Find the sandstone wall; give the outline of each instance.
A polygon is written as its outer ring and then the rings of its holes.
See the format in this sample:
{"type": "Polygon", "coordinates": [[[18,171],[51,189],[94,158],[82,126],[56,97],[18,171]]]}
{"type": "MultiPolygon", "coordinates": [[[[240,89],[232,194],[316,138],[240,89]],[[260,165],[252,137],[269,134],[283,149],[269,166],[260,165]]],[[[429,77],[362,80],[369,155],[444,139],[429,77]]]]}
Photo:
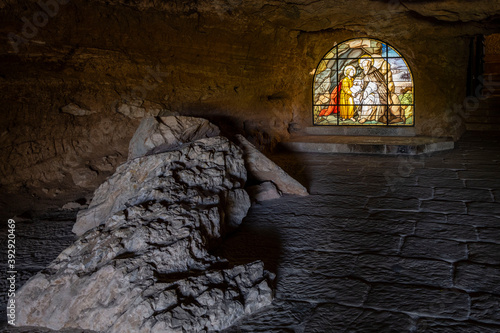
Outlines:
{"type": "Polygon", "coordinates": [[[491,58],[492,61],[497,60],[500,56],[500,34],[496,33],[498,34],[493,34],[486,36],[485,41],[485,51],[487,58],[491,58]]]}
{"type": "Polygon", "coordinates": [[[464,128],[459,119],[445,112],[464,100],[466,68],[468,53],[468,35],[498,29],[488,18],[498,10],[484,10],[486,1],[462,5],[457,9],[452,1],[444,1],[437,7],[426,4],[377,1],[336,2],[326,1],[290,3],[262,0],[172,1],[159,3],[154,1],[60,1],[58,6],[52,6],[44,22],[41,7],[34,1],[0,0],[0,79],[2,120],[0,124],[0,173],[3,194],[2,203],[18,210],[32,209],[43,203],[59,206],[68,201],[88,196],[127,156],[128,143],[142,116],[179,114],[206,117],[228,134],[241,132],[261,147],[271,148],[289,136],[288,128],[311,126],[312,74],[320,59],[335,44],[352,37],[369,36],[383,40],[395,47],[408,61],[415,77],[416,133],[459,137],[464,128]]]}

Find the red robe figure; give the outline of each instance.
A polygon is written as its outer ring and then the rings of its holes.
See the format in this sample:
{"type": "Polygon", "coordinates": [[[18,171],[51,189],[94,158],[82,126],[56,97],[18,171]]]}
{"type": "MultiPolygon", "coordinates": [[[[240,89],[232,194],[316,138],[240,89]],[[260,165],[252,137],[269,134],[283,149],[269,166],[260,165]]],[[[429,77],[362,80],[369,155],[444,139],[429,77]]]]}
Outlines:
{"type": "Polygon", "coordinates": [[[330,106],[326,109],[322,109],[319,114],[318,116],[320,117],[324,116],[328,116],[333,113],[333,114],[337,114],[338,110],[338,92],[341,90],[342,82],[339,82],[339,84],[333,90],[330,97],[330,106]]]}

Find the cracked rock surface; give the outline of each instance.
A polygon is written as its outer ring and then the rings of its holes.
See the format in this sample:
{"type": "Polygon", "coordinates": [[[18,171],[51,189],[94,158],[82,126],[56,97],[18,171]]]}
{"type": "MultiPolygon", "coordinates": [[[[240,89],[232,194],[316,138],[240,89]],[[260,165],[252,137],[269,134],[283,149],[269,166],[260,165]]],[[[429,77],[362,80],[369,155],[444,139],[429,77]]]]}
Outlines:
{"type": "Polygon", "coordinates": [[[271,181],[275,186],[275,194],[270,196],[266,195],[261,196],[257,199],[267,199],[276,197],[276,195],[279,197],[281,193],[301,196],[305,196],[309,195],[307,189],[275,163],[268,158],[262,153],[243,136],[237,133],[236,138],[239,145],[244,152],[245,164],[251,177],[256,181],[262,183],[260,192],[269,191],[270,187],[264,183],[271,181]]]}
{"type": "Polygon", "coordinates": [[[175,148],[183,144],[207,137],[219,136],[220,132],[219,128],[203,118],[176,116],[169,116],[167,117],[148,117],[143,119],[132,139],[129,145],[129,151],[128,160],[141,156],[159,153],[175,148]]]}
{"type": "Polygon", "coordinates": [[[94,222],[80,225],[79,230],[83,235],[64,251],[46,268],[29,281],[19,290],[16,301],[24,306],[19,309],[17,323],[21,326],[40,326],[55,329],[77,328],[105,332],[200,332],[220,330],[230,326],[238,319],[270,304],[273,297],[269,284],[272,277],[259,261],[230,268],[227,261],[208,253],[212,246],[227,229],[238,225],[250,206],[248,195],[241,187],[246,181],[246,172],[240,149],[221,136],[198,140],[169,152],[137,158],[119,167],[114,175],[98,189],[87,212],[94,222]]]}

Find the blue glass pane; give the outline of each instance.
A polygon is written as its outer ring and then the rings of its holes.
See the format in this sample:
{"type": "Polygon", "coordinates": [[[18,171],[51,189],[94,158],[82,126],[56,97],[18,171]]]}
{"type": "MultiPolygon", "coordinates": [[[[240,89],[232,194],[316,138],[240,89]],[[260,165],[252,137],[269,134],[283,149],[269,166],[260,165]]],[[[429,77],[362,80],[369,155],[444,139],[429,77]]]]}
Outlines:
{"type": "Polygon", "coordinates": [[[388,57],[401,57],[401,55],[392,48],[390,47],[388,47],[388,57]]]}
{"type": "Polygon", "coordinates": [[[388,46],[386,44],[382,44],[382,55],[385,57],[387,57],[388,46]]]}

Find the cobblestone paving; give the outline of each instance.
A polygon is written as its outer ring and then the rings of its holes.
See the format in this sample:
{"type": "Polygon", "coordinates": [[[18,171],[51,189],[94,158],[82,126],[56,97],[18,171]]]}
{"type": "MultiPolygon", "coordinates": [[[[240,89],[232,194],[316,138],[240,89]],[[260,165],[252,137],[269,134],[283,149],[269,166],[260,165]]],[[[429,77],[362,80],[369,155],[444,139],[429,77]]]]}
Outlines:
{"type": "MultiPolygon", "coordinates": [[[[411,157],[303,154],[296,155],[282,154],[272,158],[309,188],[311,195],[304,198],[286,197],[253,206],[240,229],[228,238],[217,253],[236,263],[241,263],[262,259],[268,269],[276,273],[276,299],[271,307],[241,322],[225,333],[254,332],[472,332],[482,333],[500,332],[500,136],[466,134],[453,151],[411,157]]],[[[18,223],[18,266],[22,282],[49,263],[63,249],[73,241],[71,217],[48,217],[44,220],[18,223]]],[[[1,332],[50,332],[46,330],[25,329],[9,330],[4,328],[1,332]]],[[[0,246],[5,247],[5,231],[0,246]]],[[[5,290],[5,278],[0,285],[5,290]]],[[[1,260],[5,262],[3,250],[1,260]]]]}

